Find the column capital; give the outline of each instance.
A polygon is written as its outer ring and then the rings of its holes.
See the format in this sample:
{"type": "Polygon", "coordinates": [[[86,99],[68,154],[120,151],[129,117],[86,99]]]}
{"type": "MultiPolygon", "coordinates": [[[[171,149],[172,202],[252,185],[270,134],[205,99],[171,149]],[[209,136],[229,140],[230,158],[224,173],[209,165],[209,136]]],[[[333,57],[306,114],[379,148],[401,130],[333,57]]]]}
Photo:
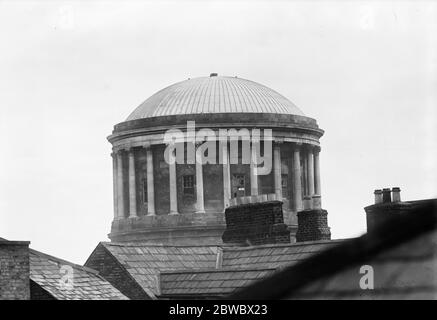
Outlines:
{"type": "Polygon", "coordinates": [[[145,149],[147,149],[151,148],[151,143],[149,142],[147,142],[141,145],[141,147],[145,149]]]}
{"type": "Polygon", "coordinates": [[[295,151],[300,151],[302,149],[303,145],[301,142],[294,142],[296,143],[292,143],[292,149],[295,151]]]}
{"type": "Polygon", "coordinates": [[[120,154],[124,151],[122,148],[113,148],[113,150],[111,154],[112,155],[116,156],[120,154]]]}
{"type": "Polygon", "coordinates": [[[303,147],[305,150],[315,152],[319,152],[320,150],[320,146],[311,144],[304,144],[303,147]]]}
{"type": "Polygon", "coordinates": [[[276,145],[280,145],[284,144],[284,140],[282,138],[280,139],[273,139],[273,143],[276,145]]]}

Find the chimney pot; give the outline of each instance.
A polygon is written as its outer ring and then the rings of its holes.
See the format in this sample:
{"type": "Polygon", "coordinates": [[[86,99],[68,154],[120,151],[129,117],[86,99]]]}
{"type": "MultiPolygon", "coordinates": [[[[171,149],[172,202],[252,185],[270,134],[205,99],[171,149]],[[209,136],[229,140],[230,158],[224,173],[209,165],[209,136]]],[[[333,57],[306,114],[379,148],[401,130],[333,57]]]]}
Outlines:
{"type": "Polygon", "coordinates": [[[384,203],[390,203],[391,201],[391,192],[390,188],[384,188],[382,191],[383,204],[384,203]]]}
{"type": "Polygon", "coordinates": [[[383,202],[382,194],[382,190],[381,189],[377,189],[374,191],[375,199],[375,204],[379,204],[383,202]]]}
{"type": "Polygon", "coordinates": [[[400,191],[401,191],[399,187],[393,187],[392,190],[392,201],[395,202],[401,202],[400,191]]]}

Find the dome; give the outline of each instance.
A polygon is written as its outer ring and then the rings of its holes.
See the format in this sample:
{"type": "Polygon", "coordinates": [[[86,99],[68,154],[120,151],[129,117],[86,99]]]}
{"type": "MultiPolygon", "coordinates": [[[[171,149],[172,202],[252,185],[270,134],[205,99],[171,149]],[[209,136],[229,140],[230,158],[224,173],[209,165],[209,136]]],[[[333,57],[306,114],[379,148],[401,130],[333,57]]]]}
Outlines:
{"type": "Polygon", "coordinates": [[[286,98],[277,92],[267,87],[252,81],[234,77],[218,76],[212,73],[210,77],[202,77],[190,79],[174,84],[161,90],[150,97],[134,110],[129,116],[126,121],[162,116],[196,114],[229,113],[261,113],[288,114],[304,116],[303,112],[299,108],[286,98]]]}

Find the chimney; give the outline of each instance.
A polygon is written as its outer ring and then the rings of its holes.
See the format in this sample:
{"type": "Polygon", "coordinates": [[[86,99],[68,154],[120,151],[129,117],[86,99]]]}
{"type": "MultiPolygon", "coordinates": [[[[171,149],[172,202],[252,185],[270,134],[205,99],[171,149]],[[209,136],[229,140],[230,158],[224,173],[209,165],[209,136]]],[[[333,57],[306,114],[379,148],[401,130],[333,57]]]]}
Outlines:
{"type": "Polygon", "coordinates": [[[306,209],[297,213],[298,221],[298,229],[296,235],[296,242],[313,241],[330,240],[331,236],[330,229],[328,225],[327,214],[328,214],[326,210],[320,208],[320,207],[315,200],[316,206],[306,209]]]}
{"type": "Polygon", "coordinates": [[[30,288],[29,275],[30,271],[29,260],[29,241],[8,241],[0,238],[0,300],[30,300],[30,288]]]}
{"type": "Polygon", "coordinates": [[[382,190],[378,189],[374,191],[375,199],[375,204],[379,204],[383,202],[383,195],[382,190]]]}
{"type": "Polygon", "coordinates": [[[395,202],[401,202],[400,191],[401,191],[399,187],[393,187],[392,190],[392,201],[395,202]]]}
{"type": "Polygon", "coordinates": [[[282,207],[282,201],[278,201],[275,194],[263,195],[243,197],[231,199],[230,205],[225,211],[226,229],[221,238],[225,244],[240,245],[257,245],[279,243],[290,243],[290,231],[284,221],[282,207]]]}
{"type": "Polygon", "coordinates": [[[391,192],[390,188],[384,188],[382,191],[382,197],[383,203],[390,203],[391,201],[391,192]]]}
{"type": "Polygon", "coordinates": [[[401,201],[400,192],[400,187],[393,187],[392,189],[388,188],[374,190],[375,200],[375,204],[365,207],[367,226],[367,232],[372,231],[380,225],[384,223],[389,219],[395,215],[404,214],[410,211],[412,207],[411,203],[401,201]]]}

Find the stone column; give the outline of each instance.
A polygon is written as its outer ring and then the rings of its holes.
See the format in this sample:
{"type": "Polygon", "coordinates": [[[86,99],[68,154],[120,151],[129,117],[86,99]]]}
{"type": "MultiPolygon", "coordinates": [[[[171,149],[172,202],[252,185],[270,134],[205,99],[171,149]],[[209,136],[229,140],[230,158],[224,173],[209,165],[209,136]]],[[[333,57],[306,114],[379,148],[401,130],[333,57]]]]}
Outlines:
{"type": "Polygon", "coordinates": [[[172,155],[170,156],[169,171],[169,179],[170,201],[170,214],[179,214],[177,204],[177,186],[176,165],[176,159],[175,154],[176,150],[175,147],[172,151],[172,155]]]}
{"type": "Polygon", "coordinates": [[[293,192],[293,196],[294,210],[297,212],[302,210],[302,187],[301,178],[302,172],[301,174],[300,153],[299,148],[300,147],[296,146],[293,151],[293,181],[294,185],[293,192]]]}
{"type": "Polygon", "coordinates": [[[134,151],[132,147],[128,152],[129,162],[129,218],[133,218],[137,217],[136,193],[136,187],[135,166],[135,162],[134,151]]]}
{"type": "Polygon", "coordinates": [[[274,182],[275,192],[277,200],[282,201],[282,185],[281,181],[282,177],[281,170],[281,160],[280,145],[276,143],[275,142],[274,149],[274,182]]]}
{"type": "Polygon", "coordinates": [[[315,184],[315,194],[321,196],[321,191],[320,172],[320,160],[319,158],[320,148],[318,148],[314,150],[314,166],[315,184]]]}
{"type": "Polygon", "coordinates": [[[122,155],[122,151],[118,151],[116,156],[117,158],[117,198],[118,212],[117,219],[123,219],[124,217],[124,193],[123,174],[122,155]]]}
{"type": "Polygon", "coordinates": [[[113,196],[114,216],[114,220],[117,220],[118,218],[118,209],[117,196],[118,198],[117,189],[117,182],[118,178],[117,171],[117,158],[116,153],[112,152],[111,155],[113,162],[113,196]]]}
{"type": "Polygon", "coordinates": [[[258,195],[258,181],[257,168],[257,164],[255,163],[256,159],[256,151],[254,147],[252,146],[251,154],[250,171],[250,179],[251,191],[251,195],[254,196],[258,195]]]}
{"type": "Polygon", "coordinates": [[[230,161],[227,141],[223,142],[224,141],[221,141],[221,145],[223,158],[221,159],[223,167],[223,183],[224,205],[224,209],[226,209],[229,205],[231,197],[231,189],[230,168],[230,161]]]}
{"type": "Polygon", "coordinates": [[[196,213],[205,213],[204,204],[204,197],[203,176],[203,161],[202,163],[203,158],[202,149],[198,147],[196,149],[196,197],[196,213]]]}
{"type": "Polygon", "coordinates": [[[308,195],[310,196],[314,195],[315,190],[314,187],[314,156],[312,148],[310,148],[308,150],[307,157],[307,161],[308,181],[308,195]]]}
{"type": "Polygon", "coordinates": [[[146,149],[147,172],[147,197],[148,211],[147,215],[151,216],[155,215],[155,207],[154,188],[153,155],[151,146],[147,146],[146,149]]]}

